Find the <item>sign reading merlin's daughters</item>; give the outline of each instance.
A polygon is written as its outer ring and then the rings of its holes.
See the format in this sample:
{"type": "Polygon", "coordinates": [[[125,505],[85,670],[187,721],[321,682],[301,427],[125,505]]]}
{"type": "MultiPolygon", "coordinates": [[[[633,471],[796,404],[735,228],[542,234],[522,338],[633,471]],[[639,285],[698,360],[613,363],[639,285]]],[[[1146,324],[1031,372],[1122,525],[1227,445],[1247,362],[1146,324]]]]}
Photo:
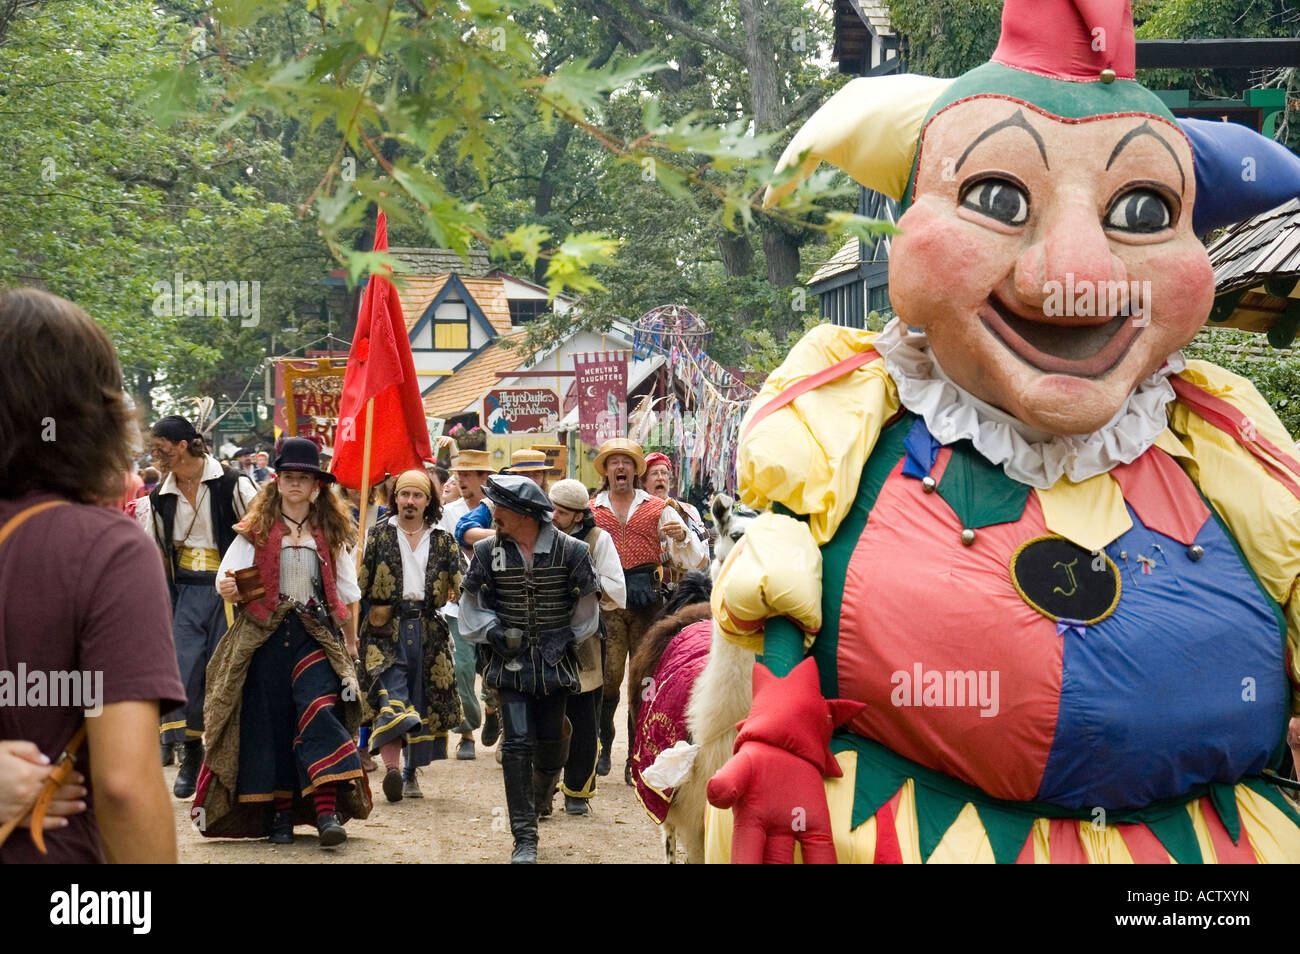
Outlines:
{"type": "Polygon", "coordinates": [[[589,447],[598,447],[608,439],[627,436],[626,404],[627,398],[627,352],[600,352],[574,354],[575,381],[579,410],[580,440],[589,447]]]}
{"type": "Polygon", "coordinates": [[[553,430],[558,422],[560,409],[559,400],[555,392],[547,388],[530,388],[526,389],[494,389],[484,397],[484,419],[488,432],[496,434],[523,433],[553,430]]]}

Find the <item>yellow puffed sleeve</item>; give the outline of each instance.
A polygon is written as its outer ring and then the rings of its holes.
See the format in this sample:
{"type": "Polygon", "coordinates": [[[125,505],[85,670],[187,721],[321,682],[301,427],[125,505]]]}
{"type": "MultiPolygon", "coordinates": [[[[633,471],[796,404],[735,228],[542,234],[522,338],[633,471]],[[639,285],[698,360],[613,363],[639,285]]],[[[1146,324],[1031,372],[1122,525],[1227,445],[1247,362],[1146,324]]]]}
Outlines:
{"type": "Polygon", "coordinates": [[[763,622],[770,617],[787,616],[808,634],[815,634],[821,627],[821,554],[806,525],[788,516],[768,512],[759,515],[747,528],[744,536],[728,555],[713,586],[711,601],[712,615],[723,635],[735,644],[758,653],[763,652],[763,622]]]}
{"type": "Polygon", "coordinates": [[[790,387],[820,371],[871,348],[874,334],[823,324],[810,331],[797,343],[781,366],[771,373],[745,416],[737,461],[737,475],[741,501],[760,511],[779,503],[796,513],[809,516],[809,529],[818,545],[828,542],[852,505],[861,472],[885,422],[900,408],[896,389],[880,358],[811,390],[752,424],[762,413],[762,408],[790,387]]]}
{"type": "MultiPolygon", "coordinates": [[[[1189,454],[1179,460],[1227,524],[1266,592],[1281,605],[1287,621],[1292,690],[1292,714],[1300,714],[1300,623],[1300,500],[1232,435],[1199,417],[1194,410],[1177,401],[1170,405],[1170,428],[1189,454]]],[[[1254,432],[1281,452],[1300,460],[1296,445],[1265,400],[1248,380],[1202,361],[1189,361],[1187,370],[1180,375],[1241,412],[1243,437],[1249,440],[1254,432]]]]}

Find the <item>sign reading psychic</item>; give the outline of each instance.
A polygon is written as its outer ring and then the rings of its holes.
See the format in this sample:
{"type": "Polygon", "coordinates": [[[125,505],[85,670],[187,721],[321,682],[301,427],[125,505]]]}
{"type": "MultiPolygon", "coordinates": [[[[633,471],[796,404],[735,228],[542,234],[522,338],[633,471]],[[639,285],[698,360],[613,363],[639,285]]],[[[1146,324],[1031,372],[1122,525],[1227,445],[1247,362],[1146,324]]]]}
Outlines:
{"type": "Polygon", "coordinates": [[[346,362],[321,357],[314,365],[303,368],[289,361],[280,362],[284,385],[286,424],[285,432],[287,436],[299,436],[317,440],[326,451],[334,448],[346,362]]]}
{"type": "Polygon", "coordinates": [[[573,355],[578,399],[581,442],[590,447],[598,447],[608,439],[626,436],[627,422],[626,409],[628,352],[581,353],[573,355]]]}
{"type": "Polygon", "coordinates": [[[492,434],[524,433],[548,430],[553,430],[559,419],[560,405],[557,395],[550,388],[528,388],[524,389],[494,389],[484,397],[484,420],[487,430],[492,434]]]}

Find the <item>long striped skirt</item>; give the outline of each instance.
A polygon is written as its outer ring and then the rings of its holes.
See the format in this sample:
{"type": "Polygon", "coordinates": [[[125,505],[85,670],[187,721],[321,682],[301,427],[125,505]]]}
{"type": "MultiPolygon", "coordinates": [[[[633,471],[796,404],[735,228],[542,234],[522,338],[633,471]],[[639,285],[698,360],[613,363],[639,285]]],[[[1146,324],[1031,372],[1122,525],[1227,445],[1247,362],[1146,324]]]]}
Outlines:
{"type": "Polygon", "coordinates": [[[363,776],[359,753],[342,719],[341,683],[319,643],[308,634],[297,614],[291,611],[251,659],[243,688],[240,721],[240,742],[237,792],[239,802],[270,802],[276,797],[309,796],[320,784],[363,776]]]}

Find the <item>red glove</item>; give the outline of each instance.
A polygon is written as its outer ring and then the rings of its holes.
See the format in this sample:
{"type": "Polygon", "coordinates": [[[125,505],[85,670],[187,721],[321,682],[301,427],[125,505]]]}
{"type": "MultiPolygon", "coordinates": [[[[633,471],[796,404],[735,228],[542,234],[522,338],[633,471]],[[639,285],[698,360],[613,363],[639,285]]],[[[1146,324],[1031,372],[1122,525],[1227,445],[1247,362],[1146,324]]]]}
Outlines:
{"type": "Polygon", "coordinates": [[[804,863],[837,863],[823,778],[843,775],[828,747],[833,728],[858,714],[866,705],[846,700],[825,700],[820,693],[817,663],[809,656],[782,679],[759,663],[753,669],[753,701],[750,714],[741,724],[732,759],[708,782],[706,792],[709,802],[718,808],[733,808],[732,863],[793,863],[795,841],[802,843],[804,863]]]}

